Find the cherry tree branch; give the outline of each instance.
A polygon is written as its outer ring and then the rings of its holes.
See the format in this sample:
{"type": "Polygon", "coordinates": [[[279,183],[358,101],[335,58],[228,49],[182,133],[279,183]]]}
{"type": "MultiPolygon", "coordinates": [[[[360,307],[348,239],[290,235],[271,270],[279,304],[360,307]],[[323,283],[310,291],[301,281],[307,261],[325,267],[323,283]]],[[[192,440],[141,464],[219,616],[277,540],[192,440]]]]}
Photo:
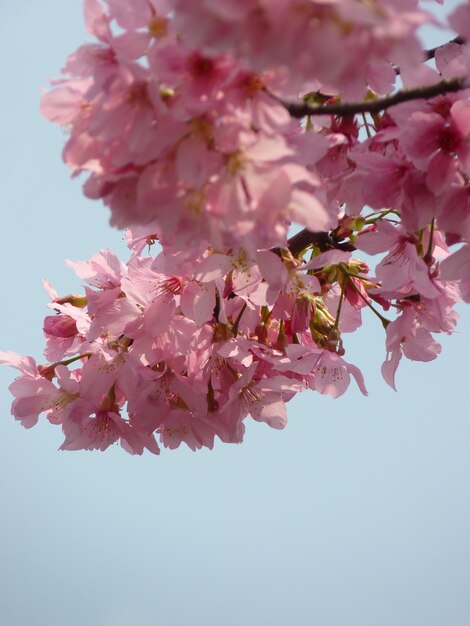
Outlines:
{"type": "Polygon", "coordinates": [[[400,90],[391,95],[375,100],[350,103],[340,103],[320,105],[312,105],[305,102],[291,103],[280,101],[285,107],[292,117],[297,118],[301,118],[310,115],[328,115],[349,116],[361,113],[377,113],[396,105],[407,101],[421,99],[429,99],[446,93],[460,91],[470,86],[468,77],[461,77],[448,80],[443,80],[428,86],[400,90]]]}
{"type": "Polygon", "coordinates": [[[310,245],[315,245],[322,252],[332,249],[338,249],[346,251],[353,251],[357,248],[352,244],[347,242],[339,242],[335,237],[333,233],[325,232],[318,232],[314,233],[306,228],[289,238],[288,243],[288,247],[291,253],[295,256],[310,245]]]}

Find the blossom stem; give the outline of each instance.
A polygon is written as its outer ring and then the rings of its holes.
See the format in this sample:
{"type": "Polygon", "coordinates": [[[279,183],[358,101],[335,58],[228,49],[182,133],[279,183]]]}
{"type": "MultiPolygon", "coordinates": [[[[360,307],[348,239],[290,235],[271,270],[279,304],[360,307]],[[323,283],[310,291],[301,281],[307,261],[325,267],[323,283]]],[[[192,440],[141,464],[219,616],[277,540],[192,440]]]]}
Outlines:
{"type": "Polygon", "coordinates": [[[343,303],[347,280],[348,280],[348,275],[345,273],[343,273],[343,279],[341,285],[341,291],[337,309],[335,322],[333,328],[336,332],[338,330],[339,326],[340,317],[343,303]]]}
{"type": "Polygon", "coordinates": [[[59,365],[64,365],[66,366],[76,361],[81,359],[90,357],[93,353],[84,353],[68,359],[61,361],[55,362],[47,366],[43,366],[39,365],[38,370],[42,376],[48,379],[48,380],[52,380],[55,375],[55,368],[59,365]]]}
{"type": "Polygon", "coordinates": [[[372,134],[371,135],[370,129],[365,113],[362,113],[361,116],[363,120],[365,129],[367,134],[368,138],[371,138],[372,134]]]}
{"type": "Polygon", "coordinates": [[[392,209],[381,210],[383,211],[377,211],[367,216],[364,223],[367,225],[376,223],[378,219],[382,219],[386,217],[388,214],[392,213],[397,214],[396,209],[390,208],[392,209]],[[372,217],[375,215],[377,217],[372,217]]]}
{"type": "Polygon", "coordinates": [[[238,315],[233,325],[232,330],[235,338],[237,336],[238,332],[238,327],[241,320],[242,316],[245,311],[247,307],[247,303],[245,302],[238,315]]]}
{"type": "Polygon", "coordinates": [[[381,321],[382,324],[385,330],[391,321],[384,317],[363,295],[359,289],[358,289],[353,280],[349,280],[351,285],[356,292],[365,303],[381,321]]]}
{"type": "Polygon", "coordinates": [[[418,255],[421,257],[425,256],[424,255],[423,250],[423,241],[424,229],[421,229],[418,234],[418,241],[416,245],[418,255]]]}
{"type": "Polygon", "coordinates": [[[81,359],[91,357],[92,353],[90,351],[89,353],[85,353],[69,358],[69,359],[54,363],[54,366],[60,365],[64,365],[67,366],[72,363],[81,359]]]}
{"type": "Polygon", "coordinates": [[[427,263],[431,263],[432,261],[433,240],[434,236],[435,219],[433,218],[431,222],[430,228],[429,239],[428,247],[426,253],[423,258],[423,260],[427,263]]]}

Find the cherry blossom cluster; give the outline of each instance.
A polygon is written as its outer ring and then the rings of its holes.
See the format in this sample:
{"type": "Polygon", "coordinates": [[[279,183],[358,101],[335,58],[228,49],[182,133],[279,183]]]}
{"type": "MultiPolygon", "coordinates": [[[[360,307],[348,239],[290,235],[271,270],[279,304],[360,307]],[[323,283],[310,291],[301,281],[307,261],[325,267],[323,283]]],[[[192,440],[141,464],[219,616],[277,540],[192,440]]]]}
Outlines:
{"type": "MultiPolygon", "coordinates": [[[[363,269],[347,252],[333,251],[317,256],[311,264],[303,264],[290,255],[283,260],[271,250],[257,253],[257,263],[248,260],[245,252],[227,254],[215,253],[201,257],[196,266],[180,253],[160,253],[157,257],[134,255],[126,266],[109,250],[104,250],[87,262],[70,263],[88,284],[84,296],[73,295],[61,298],[47,285],[55,314],[45,317],[46,357],[51,365],[39,366],[30,358],[21,359],[13,353],[2,353],[0,358],[21,370],[21,376],[12,385],[14,415],[28,428],[37,422],[39,413],[44,412],[52,423],[61,424],[66,437],[62,449],[104,448],[119,439],[126,449],[138,454],[145,448],[158,453],[155,432],[163,444],[173,449],[184,440],[191,448],[212,447],[215,435],[228,442],[242,441],[246,415],[280,429],[286,424],[285,402],[299,391],[310,388],[335,397],[346,391],[351,374],[366,394],[360,370],[344,361],[338,353],[340,333],[336,319],[318,295],[329,271],[350,276],[351,294],[344,303],[344,324],[358,316],[364,303],[355,294],[356,275],[363,269]],[[129,417],[126,421],[120,414],[126,406],[129,417]],[[332,260],[340,263],[340,269],[327,265],[332,260]]],[[[332,293],[328,303],[333,311],[337,308],[338,297],[332,293]]]]}
{"type": "Polygon", "coordinates": [[[381,373],[392,388],[401,357],[422,361],[435,359],[441,348],[433,334],[452,333],[458,320],[455,303],[470,300],[470,96],[470,1],[459,6],[447,19],[457,38],[435,50],[423,50],[417,29],[437,20],[414,0],[336,1],[186,0],[85,0],[85,24],[96,42],[83,45],[67,59],[62,76],[42,100],[42,113],[69,132],[63,155],[74,176],[85,175],[84,194],[109,206],[113,225],[125,229],[131,257],[125,265],[108,249],[88,261],[68,262],[86,284],[84,294],[60,296],[47,284],[51,313],[44,319],[46,365],[8,351],[0,354],[0,361],[18,369],[21,375],[11,384],[13,414],[26,428],[35,425],[41,413],[64,430],[63,450],[104,449],[116,442],[133,455],[186,443],[192,449],[214,446],[214,437],[232,443],[242,442],[247,417],[281,429],[287,422],[285,403],[306,388],[336,398],[347,390],[352,376],[363,394],[367,393],[360,369],[345,360],[344,334],[358,330],[365,309],[383,325],[387,350],[381,373]]]}

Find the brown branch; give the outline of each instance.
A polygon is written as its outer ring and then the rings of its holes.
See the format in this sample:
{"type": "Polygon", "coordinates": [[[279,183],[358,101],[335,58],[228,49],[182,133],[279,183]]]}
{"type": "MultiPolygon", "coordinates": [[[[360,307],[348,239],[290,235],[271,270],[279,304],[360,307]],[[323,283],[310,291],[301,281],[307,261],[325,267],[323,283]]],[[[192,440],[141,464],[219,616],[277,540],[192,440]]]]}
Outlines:
{"type": "MultiPolygon", "coordinates": [[[[289,238],[288,243],[288,247],[291,253],[295,256],[304,250],[310,245],[315,245],[322,252],[333,249],[338,249],[346,251],[353,251],[357,248],[352,244],[347,242],[341,242],[337,240],[333,233],[327,232],[313,232],[305,228],[303,230],[289,238]]],[[[280,254],[279,248],[272,250],[278,254],[280,254]]]]}
{"type": "Polygon", "coordinates": [[[343,103],[320,105],[312,105],[305,102],[293,103],[287,103],[279,100],[285,107],[292,117],[296,118],[300,118],[311,115],[326,115],[349,116],[361,113],[378,113],[400,103],[412,100],[423,99],[429,99],[446,93],[460,91],[470,86],[470,82],[468,77],[462,77],[449,80],[443,80],[437,83],[427,86],[401,90],[391,95],[375,100],[351,103],[343,103]]]}

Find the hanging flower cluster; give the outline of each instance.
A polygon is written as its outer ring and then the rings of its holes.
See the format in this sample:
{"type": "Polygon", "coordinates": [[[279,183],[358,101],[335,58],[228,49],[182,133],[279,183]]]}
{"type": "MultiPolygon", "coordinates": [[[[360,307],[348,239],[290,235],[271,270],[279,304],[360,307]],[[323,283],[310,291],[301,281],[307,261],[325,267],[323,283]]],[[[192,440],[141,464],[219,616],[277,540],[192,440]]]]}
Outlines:
{"type": "Polygon", "coordinates": [[[60,296],[47,284],[51,311],[44,321],[46,365],[8,351],[0,353],[0,361],[17,368],[21,375],[11,384],[13,414],[26,428],[35,425],[41,413],[64,430],[63,450],[104,449],[116,442],[133,455],[186,443],[190,448],[213,447],[215,437],[230,443],[242,442],[247,416],[279,429],[287,425],[286,402],[308,388],[335,398],[347,391],[352,376],[362,393],[367,393],[360,369],[344,360],[343,335],[361,327],[363,309],[378,318],[386,333],[386,356],[381,370],[387,383],[395,389],[395,372],[402,357],[426,362],[437,357],[441,349],[433,334],[453,332],[457,321],[454,304],[470,300],[470,51],[470,2],[459,6],[448,18],[457,38],[435,50],[424,51],[417,35],[418,27],[436,20],[413,0],[336,1],[188,0],[85,0],[85,23],[97,42],[83,45],[67,59],[63,75],[41,101],[43,115],[69,130],[63,158],[75,175],[87,174],[84,191],[89,198],[102,200],[111,210],[111,223],[126,230],[131,256],[125,265],[109,250],[103,250],[88,261],[68,262],[86,284],[84,294],[60,296]],[[397,75],[406,88],[396,90],[397,75]]]}

